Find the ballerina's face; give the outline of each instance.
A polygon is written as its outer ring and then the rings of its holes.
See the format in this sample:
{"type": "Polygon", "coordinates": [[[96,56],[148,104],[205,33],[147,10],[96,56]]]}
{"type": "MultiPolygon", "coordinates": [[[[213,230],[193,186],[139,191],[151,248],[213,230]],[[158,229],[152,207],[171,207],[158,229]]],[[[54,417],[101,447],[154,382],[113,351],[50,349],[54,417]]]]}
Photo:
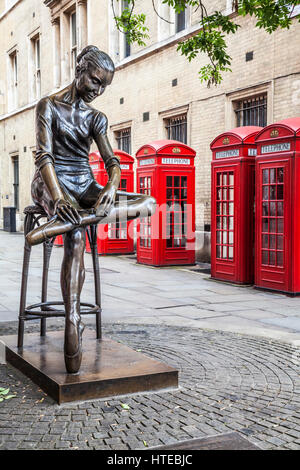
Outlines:
{"type": "Polygon", "coordinates": [[[80,97],[86,102],[89,103],[99,96],[104,92],[106,87],[111,84],[113,77],[114,73],[101,68],[94,67],[90,63],[87,68],[81,71],[77,71],[75,81],[77,92],[80,97]]]}

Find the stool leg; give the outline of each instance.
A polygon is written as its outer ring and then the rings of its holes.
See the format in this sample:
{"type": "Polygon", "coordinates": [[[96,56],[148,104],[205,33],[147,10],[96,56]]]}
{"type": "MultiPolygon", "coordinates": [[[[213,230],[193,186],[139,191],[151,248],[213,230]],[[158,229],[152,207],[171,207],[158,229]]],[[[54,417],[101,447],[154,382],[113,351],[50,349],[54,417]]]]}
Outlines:
{"type": "Polygon", "coordinates": [[[95,293],[95,304],[100,308],[96,313],[96,336],[98,340],[102,337],[101,318],[101,297],[100,276],[99,259],[97,249],[97,225],[90,225],[90,241],[91,249],[93,264],[94,277],[95,293]]]}
{"type": "MultiPolygon", "coordinates": [[[[18,348],[22,348],[23,346],[24,333],[25,313],[26,303],[27,289],[28,277],[29,265],[31,250],[31,246],[27,242],[25,238],[23,262],[22,274],[21,291],[19,313],[18,338],[18,348]]],[[[26,214],[24,222],[24,235],[26,236],[27,233],[32,230],[35,224],[34,222],[34,218],[32,214],[26,214]]]]}
{"type": "MultiPolygon", "coordinates": [[[[47,302],[47,297],[48,277],[48,273],[50,261],[50,258],[53,246],[54,239],[53,239],[43,243],[43,267],[42,288],[41,301],[42,303],[47,302]]],[[[46,333],[46,318],[42,318],[41,320],[40,327],[40,335],[45,337],[46,333]]],[[[48,308],[42,307],[41,310],[45,310],[48,308]]]]}

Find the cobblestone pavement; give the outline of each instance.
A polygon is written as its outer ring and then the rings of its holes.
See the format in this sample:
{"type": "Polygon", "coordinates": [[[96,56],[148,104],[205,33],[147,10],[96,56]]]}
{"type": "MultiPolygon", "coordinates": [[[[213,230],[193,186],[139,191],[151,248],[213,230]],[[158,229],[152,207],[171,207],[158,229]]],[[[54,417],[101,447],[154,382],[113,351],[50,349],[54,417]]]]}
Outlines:
{"type": "MultiPolygon", "coordinates": [[[[0,365],[0,386],[8,386],[18,397],[0,403],[0,449],[105,449],[109,450],[140,449],[185,440],[236,431],[263,449],[300,449],[300,350],[290,345],[267,339],[219,331],[197,330],[165,326],[126,324],[108,325],[104,330],[105,335],[141,351],[147,355],[180,369],[180,388],[176,390],[135,395],[106,400],[101,399],[58,406],[35,385],[8,366],[0,365]],[[122,404],[128,404],[128,410],[122,408],[122,404]]],[[[8,328],[2,325],[0,335],[13,333],[15,328],[8,328]]]]}

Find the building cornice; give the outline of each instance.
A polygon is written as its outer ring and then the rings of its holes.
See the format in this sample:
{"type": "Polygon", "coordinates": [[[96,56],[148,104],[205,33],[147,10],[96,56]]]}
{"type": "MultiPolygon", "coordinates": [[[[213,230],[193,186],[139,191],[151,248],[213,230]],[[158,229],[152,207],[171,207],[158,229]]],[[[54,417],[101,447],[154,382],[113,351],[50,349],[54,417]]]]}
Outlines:
{"type": "Polygon", "coordinates": [[[44,0],[44,4],[48,7],[51,8],[55,6],[60,0],[44,0]]]}
{"type": "Polygon", "coordinates": [[[14,3],[9,7],[1,14],[0,15],[0,21],[6,17],[15,7],[16,6],[24,0],[15,0],[15,3],[14,3]]]}

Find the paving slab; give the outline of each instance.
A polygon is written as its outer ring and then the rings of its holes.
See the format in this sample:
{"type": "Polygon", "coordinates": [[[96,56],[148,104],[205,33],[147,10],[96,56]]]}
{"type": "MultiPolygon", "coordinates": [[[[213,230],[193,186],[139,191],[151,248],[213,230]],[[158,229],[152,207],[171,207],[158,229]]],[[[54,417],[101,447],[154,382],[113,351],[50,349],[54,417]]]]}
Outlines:
{"type": "MultiPolygon", "coordinates": [[[[273,338],[294,344],[300,340],[298,321],[300,317],[300,298],[293,298],[275,293],[257,290],[252,287],[237,286],[211,280],[209,275],[193,271],[194,268],[180,267],[157,268],[138,264],[132,256],[101,256],[100,262],[103,309],[103,321],[125,323],[134,319],[142,324],[166,324],[187,326],[197,329],[207,328],[222,331],[256,335],[260,337],[273,338]],[[281,316],[287,319],[279,322],[281,316]]],[[[18,312],[24,239],[22,234],[0,231],[0,283],[2,287],[0,294],[0,323],[17,320],[18,312]]],[[[28,303],[40,302],[42,246],[36,246],[32,250],[28,297],[28,303]]],[[[54,246],[50,262],[48,299],[61,300],[59,281],[61,260],[63,256],[63,249],[54,246]]],[[[94,292],[91,254],[85,254],[86,278],[82,294],[82,301],[94,303],[94,292]]]]}

